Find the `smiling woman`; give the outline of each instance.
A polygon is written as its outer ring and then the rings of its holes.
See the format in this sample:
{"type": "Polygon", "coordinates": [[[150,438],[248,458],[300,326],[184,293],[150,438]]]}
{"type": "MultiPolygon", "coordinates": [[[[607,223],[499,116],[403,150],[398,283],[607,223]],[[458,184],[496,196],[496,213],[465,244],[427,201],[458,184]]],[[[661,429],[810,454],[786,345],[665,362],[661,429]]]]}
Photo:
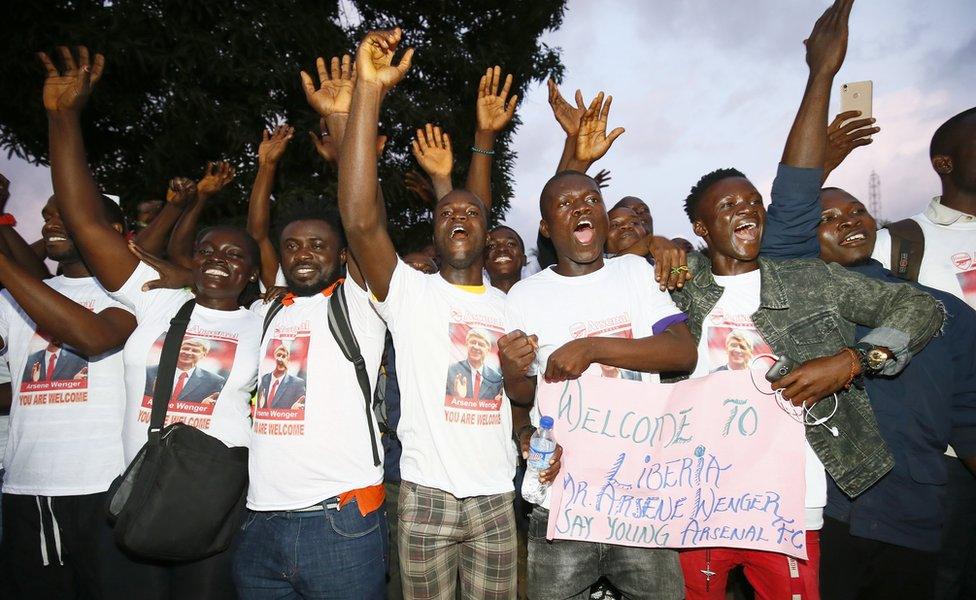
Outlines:
{"type": "MultiPolygon", "coordinates": [[[[123,237],[110,224],[101,205],[102,200],[86,162],[80,122],[81,111],[101,73],[104,61],[100,54],[90,63],[87,49],[79,47],[77,60],[67,48],[59,49],[65,67],[62,75],[46,55],[41,55],[48,72],[43,94],[50,130],[50,152],[56,204],[67,230],[88,266],[114,298],[133,310],[138,324],[124,348],[126,408],[122,434],[124,458],[127,465],[146,442],[154,390],[158,382],[161,349],[172,319],[189,300],[195,301],[173,377],[172,390],[166,413],[166,424],[178,421],[202,430],[229,446],[247,446],[250,433],[250,397],[255,385],[261,329],[261,318],[240,306],[239,299],[246,285],[257,280],[260,255],[255,241],[243,230],[223,225],[202,231],[197,238],[192,257],[192,289],[149,289],[148,282],[160,278],[159,272],[130,252],[123,237]]],[[[170,567],[131,559],[112,567],[120,574],[118,584],[131,597],[144,595],[147,587],[166,586],[179,598],[179,585],[198,584],[192,595],[208,590],[207,598],[233,595],[230,571],[230,551],[214,557],[170,567]]]]}

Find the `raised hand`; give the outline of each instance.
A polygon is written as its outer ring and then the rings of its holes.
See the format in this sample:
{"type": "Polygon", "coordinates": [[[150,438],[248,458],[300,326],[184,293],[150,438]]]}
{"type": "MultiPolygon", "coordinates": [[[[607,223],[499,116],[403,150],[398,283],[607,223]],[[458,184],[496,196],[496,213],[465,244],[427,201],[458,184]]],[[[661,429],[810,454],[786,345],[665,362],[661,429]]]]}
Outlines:
{"type": "Polygon", "coordinates": [[[460,398],[467,398],[467,378],[459,373],[455,376],[454,383],[454,395],[460,398]]]}
{"type": "Polygon", "coordinates": [[[329,164],[338,164],[339,149],[335,139],[330,134],[326,125],[324,116],[320,120],[320,131],[319,135],[309,130],[308,134],[318,154],[329,164]]]}
{"type": "Polygon", "coordinates": [[[438,127],[428,123],[425,129],[418,129],[416,137],[411,144],[413,154],[423,170],[431,177],[450,177],[454,162],[449,135],[445,133],[438,127]]]}
{"type": "Polygon", "coordinates": [[[226,161],[221,161],[217,162],[208,162],[202,178],[196,183],[198,196],[202,199],[209,198],[221,190],[233,180],[235,173],[234,168],[226,161]]]}
{"type": "Polygon", "coordinates": [[[806,48],[806,60],[812,75],[833,77],[839,70],[845,57],[848,43],[848,27],[849,17],[854,0],[836,0],[817,21],[808,39],[804,41],[806,48]]]}
{"type": "Polygon", "coordinates": [[[575,152],[575,159],[580,162],[591,163],[603,157],[617,137],[624,133],[625,129],[621,127],[616,128],[607,135],[606,131],[609,112],[612,101],[612,96],[607,96],[604,103],[604,93],[600,92],[590,104],[580,121],[575,152]]]}
{"type": "Polygon", "coordinates": [[[320,85],[316,90],[312,77],[304,69],[300,74],[307,101],[312,108],[323,117],[327,117],[333,114],[349,112],[357,73],[349,55],[344,55],[341,60],[337,57],[332,58],[330,64],[331,71],[327,68],[323,58],[317,58],[316,64],[320,85]]]}
{"type": "Polygon", "coordinates": [[[286,124],[281,124],[272,131],[263,130],[262,135],[262,141],[259,146],[258,151],[258,159],[259,165],[276,165],[286,149],[294,134],[294,129],[290,126],[286,124]]]}
{"type": "Polygon", "coordinates": [[[686,281],[690,280],[692,276],[687,265],[687,254],[684,248],[676,244],[672,240],[659,236],[647,236],[646,240],[648,252],[655,260],[655,279],[659,284],[661,291],[681,289],[686,281]]]}
{"type": "Polygon", "coordinates": [[[518,98],[517,94],[508,98],[513,78],[511,74],[506,76],[503,87],[499,93],[499,82],[501,75],[501,69],[498,65],[487,69],[485,75],[480,78],[477,103],[477,126],[479,130],[497,132],[503,129],[513,117],[518,98]]]}
{"type": "Polygon", "coordinates": [[[874,141],[870,136],[880,131],[880,127],[872,126],[875,122],[875,118],[856,119],[861,115],[861,111],[847,111],[838,114],[828,127],[827,133],[828,137],[826,150],[823,179],[826,180],[829,173],[838,167],[855,148],[870,144],[874,141]]]}
{"type": "Polygon", "coordinates": [[[77,62],[67,46],[59,46],[58,50],[61,56],[64,69],[63,74],[59,71],[46,53],[39,51],[38,56],[47,72],[43,90],[43,104],[48,113],[79,113],[82,109],[90,96],[94,86],[101,77],[104,67],[104,56],[97,53],[91,63],[88,49],[84,46],[77,46],[77,62]]]}
{"type": "Polygon", "coordinates": [[[548,99],[555,118],[568,137],[575,136],[579,129],[580,121],[586,111],[586,108],[581,91],[577,89],[575,93],[575,97],[576,107],[571,106],[562,96],[554,80],[550,78],[547,83],[549,95],[548,99]]]}
{"type": "Polygon", "coordinates": [[[356,67],[360,81],[381,86],[383,91],[389,91],[402,79],[410,68],[414,51],[410,48],[406,50],[396,66],[392,64],[394,54],[402,38],[402,30],[398,27],[391,30],[379,30],[368,33],[357,50],[356,59],[356,67]]]}
{"type": "Polygon", "coordinates": [[[193,286],[192,271],[158,257],[146,251],[130,241],[128,246],[131,253],[157,271],[160,275],[159,279],[146,282],[141,288],[143,292],[158,288],[165,289],[176,289],[193,286]]]}
{"type": "Polygon", "coordinates": [[[593,178],[597,183],[599,188],[605,188],[609,186],[607,182],[611,180],[610,171],[606,169],[601,169],[593,178]]]}
{"type": "Polygon", "coordinates": [[[423,175],[416,171],[412,170],[406,173],[404,177],[404,182],[407,189],[417,195],[425,204],[434,205],[437,200],[434,189],[430,181],[423,175]]]}
{"type": "MultiPolygon", "coordinates": [[[[339,145],[334,137],[330,134],[324,117],[320,119],[320,133],[308,132],[309,137],[318,154],[328,163],[334,165],[338,164],[339,152],[339,145]]],[[[388,138],[384,135],[378,135],[376,141],[376,145],[377,157],[381,156],[388,138]]]]}
{"type": "Polygon", "coordinates": [[[192,179],[181,177],[177,177],[170,180],[166,193],[166,202],[177,207],[184,207],[196,197],[197,193],[197,184],[192,179]]]}

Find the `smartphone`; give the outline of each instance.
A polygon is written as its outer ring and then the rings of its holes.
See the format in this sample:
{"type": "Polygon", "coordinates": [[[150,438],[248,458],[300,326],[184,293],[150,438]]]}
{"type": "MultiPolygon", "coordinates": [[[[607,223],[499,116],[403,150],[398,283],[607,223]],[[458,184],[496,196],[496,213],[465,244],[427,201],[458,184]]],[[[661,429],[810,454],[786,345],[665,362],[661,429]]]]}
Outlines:
{"type": "Polygon", "coordinates": [[[784,377],[795,369],[799,364],[799,363],[787,356],[781,356],[773,365],[765,375],[765,378],[770,382],[774,382],[784,377]]]}
{"type": "Polygon", "coordinates": [[[856,110],[860,111],[861,115],[855,119],[871,118],[873,116],[872,111],[873,81],[867,81],[853,82],[842,84],[840,93],[841,105],[841,112],[856,110]]]}

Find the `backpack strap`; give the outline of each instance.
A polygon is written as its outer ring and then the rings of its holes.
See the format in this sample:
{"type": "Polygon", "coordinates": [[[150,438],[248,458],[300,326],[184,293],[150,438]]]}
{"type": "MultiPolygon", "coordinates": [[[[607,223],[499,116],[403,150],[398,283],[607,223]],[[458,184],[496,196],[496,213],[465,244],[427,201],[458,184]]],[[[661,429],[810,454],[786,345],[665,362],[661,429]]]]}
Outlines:
{"type": "Polygon", "coordinates": [[[891,272],[898,277],[910,281],[917,282],[925,247],[924,235],[918,222],[913,219],[906,219],[886,225],[891,237],[891,272]]]}
{"type": "Polygon", "coordinates": [[[367,423],[371,441],[374,467],[381,464],[376,436],[372,423],[372,403],[369,378],[365,363],[358,343],[352,330],[347,303],[342,283],[336,287],[330,297],[328,311],[328,325],[332,334],[347,360],[353,363],[355,369],[358,382],[364,398],[367,423]]]}
{"type": "Polygon", "coordinates": [[[262,336],[262,342],[266,335],[271,323],[275,317],[283,308],[283,300],[282,296],[278,296],[272,303],[267,312],[263,323],[262,336]]]}
{"type": "Polygon", "coordinates": [[[195,306],[195,299],[190,298],[179,310],[170,322],[170,327],[166,334],[159,361],[153,394],[151,415],[148,435],[151,442],[158,442],[167,411],[174,384],[174,377],[179,353],[186,330],[193,310],[195,306]]]}

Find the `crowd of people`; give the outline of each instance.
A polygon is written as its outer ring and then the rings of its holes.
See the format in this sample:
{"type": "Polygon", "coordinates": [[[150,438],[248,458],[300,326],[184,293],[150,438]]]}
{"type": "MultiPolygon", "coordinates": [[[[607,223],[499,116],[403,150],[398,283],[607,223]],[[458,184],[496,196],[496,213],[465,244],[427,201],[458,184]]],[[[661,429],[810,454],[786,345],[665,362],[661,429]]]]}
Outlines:
{"type": "MultiPolygon", "coordinates": [[[[933,133],[930,156],[943,190],[920,214],[882,229],[854,195],[823,183],[848,155],[880,132],[873,119],[842,112],[828,125],[830,92],[846,54],[851,0],[835,0],[805,39],[808,79],[773,182],[769,205],[743,172],[725,167],[701,175],[683,205],[703,248],[696,253],[687,239],[656,236],[649,204],[630,195],[608,208],[603,199],[609,173],[586,174],[625,130],[607,131],[612,98],[600,92],[588,104],[579,90],[572,105],[550,80],[549,101],[566,141],[554,174],[540,191],[538,257],[530,266],[524,240],[509,226],[488,227],[495,137],[509,124],[519,103],[500,67],[486,69],[477,89],[477,125],[464,187],[454,187],[451,136],[432,123],[418,129],[411,149],[421,170],[406,174],[407,186],[432,206],[433,243],[419,248],[395,248],[376,171],[386,139],[378,130],[383,101],[410,72],[414,50],[402,50],[400,29],[370,32],[353,55],[317,61],[315,73],[299,73],[309,106],[321,119],[322,135],[311,135],[317,152],[338,169],[337,199],[308,198],[271,210],[276,168],[295,133],[286,123],[262,134],[246,227],[197,227],[204,208],[236,175],[227,162],[210,163],[201,179],[173,178],[163,201],[141,202],[132,228],[116,201],[104,195],[88,167],[81,125],[83,110],[103,74],[106,59],[82,46],[39,55],[47,74],[43,87],[54,194],[43,207],[42,240],[32,245],[17,234],[13,215],[0,215],[0,382],[11,413],[3,463],[0,595],[5,598],[334,598],[485,599],[654,598],[725,599],[728,592],[766,599],[972,598],[976,584],[976,107],[950,118],[933,133]],[[771,386],[807,416],[803,471],[806,559],[746,548],[662,548],[547,538],[550,500],[529,506],[519,495],[531,435],[539,425],[538,384],[598,376],[657,384],[752,368],[758,355],[789,356],[796,366],[771,386]],[[105,512],[118,477],[143,455],[160,400],[167,425],[180,423],[248,453],[246,504],[225,517],[236,532],[226,549],[203,558],[176,561],[144,556],[122,547],[105,512]],[[187,332],[170,347],[167,332],[183,318],[187,332]]],[[[558,446],[539,480],[558,482],[563,450],[558,446]]]]}

